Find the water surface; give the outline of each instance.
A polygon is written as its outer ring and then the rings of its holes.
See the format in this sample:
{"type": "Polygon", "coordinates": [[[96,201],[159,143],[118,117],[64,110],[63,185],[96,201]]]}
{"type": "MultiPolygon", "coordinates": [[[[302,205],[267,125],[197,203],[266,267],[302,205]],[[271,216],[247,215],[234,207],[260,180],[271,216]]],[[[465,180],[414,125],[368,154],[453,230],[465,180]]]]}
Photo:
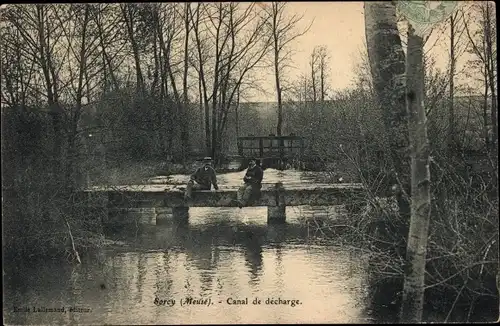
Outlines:
{"type": "MultiPolygon", "coordinates": [[[[242,208],[190,208],[189,224],[178,224],[168,218],[160,225],[146,226],[141,231],[130,228],[106,236],[118,241],[120,245],[112,246],[95,255],[87,256],[79,266],[49,261],[33,266],[18,266],[17,270],[9,270],[5,276],[4,311],[6,324],[158,324],[251,323],[365,323],[375,321],[369,304],[366,259],[360,252],[339,246],[332,240],[317,241],[313,236],[317,229],[304,227],[304,219],[320,215],[333,221],[341,215],[339,207],[331,207],[320,210],[307,207],[287,207],[287,223],[282,225],[267,225],[266,207],[242,208]],[[210,304],[180,305],[187,298],[209,300],[210,304]],[[32,309],[64,307],[65,312],[33,312],[32,309]],[[266,299],[286,301],[280,304],[266,304],[266,299]],[[233,300],[247,300],[248,304],[235,305],[233,300]],[[26,307],[32,312],[14,312],[14,307],[21,310],[26,307]],[[70,307],[82,309],[69,312],[70,307]],[[260,300],[260,304],[253,304],[254,299],[260,300]],[[169,304],[158,305],[163,300],[169,304]]],[[[317,181],[321,177],[294,171],[265,170],[265,182],[301,183],[317,181]]],[[[244,172],[219,175],[219,184],[228,186],[239,185],[244,172]]],[[[188,176],[174,176],[175,183],[185,181],[188,176]]]]}

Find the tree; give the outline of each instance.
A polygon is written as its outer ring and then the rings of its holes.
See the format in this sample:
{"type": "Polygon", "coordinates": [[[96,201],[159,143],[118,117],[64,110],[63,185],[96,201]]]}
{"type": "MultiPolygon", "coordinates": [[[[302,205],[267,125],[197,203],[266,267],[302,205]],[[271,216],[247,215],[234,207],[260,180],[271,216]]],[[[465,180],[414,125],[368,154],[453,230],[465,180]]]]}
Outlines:
{"type": "Polygon", "coordinates": [[[184,7],[184,34],[185,32],[184,41],[184,56],[183,79],[183,86],[182,101],[183,113],[185,113],[181,115],[181,131],[182,153],[182,159],[184,165],[186,161],[187,152],[189,154],[189,145],[187,113],[189,105],[188,92],[188,80],[189,58],[189,38],[191,26],[190,18],[190,4],[185,2],[184,7]]]}
{"type": "Polygon", "coordinates": [[[319,46],[315,48],[316,54],[318,58],[320,90],[320,98],[321,102],[325,101],[326,94],[328,86],[326,82],[329,75],[328,73],[329,67],[329,61],[330,57],[328,53],[328,48],[325,46],[319,46]]]}
{"type": "Polygon", "coordinates": [[[317,77],[318,71],[318,63],[319,59],[318,57],[317,48],[314,48],[312,53],[311,54],[311,58],[309,63],[311,70],[311,77],[310,75],[312,86],[312,100],[314,105],[317,101],[317,90],[318,86],[317,83],[318,75],[317,77]]]}
{"type": "Polygon", "coordinates": [[[207,54],[207,50],[208,44],[207,39],[203,36],[206,35],[200,28],[202,21],[201,11],[203,4],[197,4],[194,14],[190,6],[188,10],[190,14],[193,27],[193,34],[195,38],[195,44],[198,62],[197,63],[193,61],[193,68],[198,72],[200,104],[202,102],[204,109],[204,118],[205,140],[205,148],[208,154],[210,154],[211,148],[211,132],[209,114],[210,112],[207,79],[206,74],[207,72],[205,67],[209,58],[207,54]]]}
{"type": "Polygon", "coordinates": [[[245,80],[269,51],[271,36],[266,34],[265,27],[268,21],[268,17],[262,14],[253,3],[247,6],[235,3],[204,4],[200,10],[199,6],[193,18],[193,33],[196,39],[197,63],[195,67],[201,80],[201,86],[204,99],[207,153],[217,160],[221,153],[221,145],[222,137],[226,127],[228,113],[234,104],[238,91],[245,80]],[[205,16],[203,20],[205,29],[200,30],[201,14],[205,16]],[[209,108],[211,108],[211,116],[209,120],[209,108]],[[208,56],[209,49],[212,55],[208,56]],[[213,48],[208,44],[214,44],[213,48]]]}
{"type": "MultiPolygon", "coordinates": [[[[475,57],[470,63],[478,70],[482,76],[482,80],[484,87],[484,97],[483,110],[486,134],[486,147],[496,156],[497,154],[498,131],[497,118],[497,88],[496,45],[496,22],[494,4],[488,1],[473,3],[471,12],[475,14],[476,20],[476,30],[472,29],[471,23],[466,23],[472,19],[463,18],[465,24],[465,28],[470,44],[470,51],[475,57]],[[491,125],[491,141],[488,145],[489,140],[488,133],[489,125],[491,125]],[[488,107],[491,107],[489,114],[490,120],[488,123],[488,107]]],[[[495,156],[493,162],[497,160],[495,156]]]]}
{"type": "Polygon", "coordinates": [[[455,116],[454,107],[454,85],[456,61],[455,48],[456,44],[455,39],[455,32],[457,13],[451,15],[449,19],[450,23],[450,70],[449,93],[449,118],[448,122],[449,126],[448,141],[448,149],[451,153],[455,148],[455,142],[454,129],[455,121],[454,114],[455,116]]]}
{"type": "Polygon", "coordinates": [[[121,3],[120,6],[127,33],[131,46],[135,63],[136,85],[138,93],[143,94],[145,90],[144,79],[141,67],[141,59],[139,46],[137,38],[136,27],[136,22],[138,18],[141,7],[140,5],[129,3],[121,3]]]}
{"type": "Polygon", "coordinates": [[[103,74],[102,79],[102,93],[106,93],[112,90],[118,90],[120,86],[116,74],[120,65],[124,59],[123,55],[120,62],[115,62],[116,60],[122,52],[125,43],[117,48],[115,46],[121,38],[117,38],[119,22],[121,19],[121,15],[114,14],[114,8],[109,4],[95,4],[91,6],[91,19],[93,20],[97,30],[97,35],[99,39],[99,45],[101,49],[103,74]]]}
{"type": "MultiPolygon", "coordinates": [[[[187,147],[187,133],[186,128],[187,121],[183,116],[187,114],[186,106],[184,103],[183,90],[179,89],[176,78],[179,73],[177,68],[183,61],[183,56],[176,61],[176,55],[180,56],[181,51],[176,52],[176,45],[181,42],[183,29],[187,17],[182,17],[182,13],[179,9],[179,4],[168,3],[164,4],[148,4],[152,13],[151,18],[157,39],[154,41],[158,43],[158,55],[161,90],[160,95],[160,100],[171,98],[173,99],[173,105],[167,105],[167,122],[168,148],[175,159],[183,162],[185,158],[185,147],[187,147]]],[[[184,82],[184,73],[187,77],[187,71],[181,70],[182,82],[184,82]]]]}
{"type": "Polygon", "coordinates": [[[464,16],[458,9],[449,18],[450,55],[449,77],[448,88],[449,93],[448,104],[448,135],[447,146],[450,154],[456,150],[458,145],[458,141],[456,138],[456,132],[455,128],[456,124],[455,109],[455,79],[459,73],[456,68],[457,64],[457,61],[463,53],[465,49],[463,42],[461,42],[465,29],[466,24],[464,16]]]}
{"type": "Polygon", "coordinates": [[[390,2],[364,2],[366,40],[374,93],[379,108],[382,112],[385,129],[385,137],[383,145],[388,155],[389,163],[392,169],[387,176],[391,184],[395,186],[400,215],[408,219],[410,214],[409,199],[409,168],[407,152],[408,137],[407,122],[407,114],[405,108],[405,58],[397,26],[396,11],[395,5],[390,2]]]}
{"type": "Polygon", "coordinates": [[[415,34],[415,30],[410,24],[408,31],[406,68],[406,108],[408,115],[411,167],[411,215],[410,226],[407,243],[405,276],[401,314],[401,322],[421,323],[424,299],[424,288],[428,233],[431,207],[430,184],[429,155],[430,151],[427,134],[427,122],[424,101],[425,92],[424,87],[423,47],[424,41],[422,37],[415,34]]]}
{"type": "Polygon", "coordinates": [[[303,15],[299,15],[295,14],[287,18],[286,11],[287,6],[286,2],[272,2],[270,6],[265,8],[271,18],[269,22],[269,32],[272,36],[273,64],[275,79],[275,83],[277,99],[278,116],[277,127],[277,135],[282,136],[283,114],[283,82],[286,73],[286,69],[290,67],[291,58],[293,51],[291,44],[298,38],[308,32],[313,22],[306,28],[302,30],[297,30],[297,24],[303,19],[303,15]]]}
{"type": "MultiPolygon", "coordinates": [[[[56,45],[60,45],[60,41],[63,36],[63,32],[59,25],[67,22],[55,19],[59,9],[56,5],[33,5],[23,6],[13,5],[6,8],[3,15],[6,22],[17,34],[19,38],[13,45],[20,51],[18,57],[20,65],[24,60],[30,62],[29,82],[36,82],[28,86],[44,98],[40,100],[46,103],[51,120],[54,134],[52,150],[53,170],[55,176],[64,168],[62,163],[64,130],[64,109],[61,103],[61,93],[66,85],[61,85],[59,73],[66,60],[65,56],[57,58],[56,45]]],[[[10,86],[12,92],[12,82],[10,86]]]]}
{"type": "Polygon", "coordinates": [[[61,9],[55,14],[68,44],[70,54],[67,55],[76,63],[77,71],[73,72],[73,64],[67,64],[70,82],[69,92],[73,100],[74,104],[68,110],[69,121],[67,124],[67,136],[68,156],[66,172],[66,181],[75,180],[71,177],[74,172],[74,166],[77,162],[78,154],[76,149],[79,123],[83,108],[84,97],[88,103],[92,96],[91,91],[94,87],[91,85],[94,78],[102,72],[102,68],[99,68],[97,63],[100,57],[98,51],[99,43],[97,34],[91,23],[91,5],[87,4],[83,5],[74,5],[66,7],[67,11],[63,13],[61,9]],[[73,17],[74,24],[64,24],[65,16],[73,17]]]}

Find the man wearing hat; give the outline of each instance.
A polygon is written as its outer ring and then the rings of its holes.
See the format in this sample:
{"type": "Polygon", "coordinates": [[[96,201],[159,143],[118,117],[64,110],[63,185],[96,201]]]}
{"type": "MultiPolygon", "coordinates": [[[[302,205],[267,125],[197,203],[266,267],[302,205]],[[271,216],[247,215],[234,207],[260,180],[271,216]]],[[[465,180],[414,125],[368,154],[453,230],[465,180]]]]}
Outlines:
{"type": "Polygon", "coordinates": [[[205,157],[203,160],[203,166],[199,168],[190,176],[190,180],[188,181],[185,193],[185,199],[192,199],[192,190],[210,190],[213,183],[213,185],[215,190],[219,190],[218,189],[216,174],[214,169],[211,165],[211,157],[205,157]]]}
{"type": "Polygon", "coordinates": [[[256,164],[256,158],[250,158],[249,162],[249,166],[243,179],[244,183],[238,190],[237,195],[237,201],[240,208],[247,205],[249,200],[251,196],[257,194],[260,190],[263,177],[263,171],[261,167],[256,164]]]}

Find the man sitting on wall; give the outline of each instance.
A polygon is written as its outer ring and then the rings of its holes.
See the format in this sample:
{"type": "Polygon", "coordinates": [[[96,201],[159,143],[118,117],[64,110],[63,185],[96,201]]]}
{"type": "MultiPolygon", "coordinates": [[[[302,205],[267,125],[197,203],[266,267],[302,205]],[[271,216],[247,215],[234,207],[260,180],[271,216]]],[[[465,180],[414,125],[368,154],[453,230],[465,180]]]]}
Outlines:
{"type": "Polygon", "coordinates": [[[205,157],[203,160],[203,166],[199,168],[190,176],[190,180],[188,181],[185,193],[185,199],[188,200],[192,198],[192,190],[211,190],[212,183],[215,190],[219,190],[218,189],[216,173],[214,169],[211,165],[211,157],[205,157]]]}
{"type": "Polygon", "coordinates": [[[239,208],[247,205],[251,197],[255,197],[260,191],[263,177],[263,171],[261,167],[256,164],[256,158],[251,158],[249,162],[249,166],[243,179],[244,183],[238,190],[237,195],[237,200],[239,208]]]}

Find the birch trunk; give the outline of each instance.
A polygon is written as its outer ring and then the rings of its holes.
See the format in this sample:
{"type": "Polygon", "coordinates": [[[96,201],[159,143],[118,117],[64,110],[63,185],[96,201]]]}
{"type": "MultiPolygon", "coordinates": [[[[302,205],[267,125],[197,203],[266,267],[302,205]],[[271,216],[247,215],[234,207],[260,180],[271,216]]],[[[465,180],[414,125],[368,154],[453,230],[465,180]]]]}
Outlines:
{"type": "Polygon", "coordinates": [[[402,304],[400,314],[400,322],[413,323],[421,322],[424,302],[424,282],[428,232],[430,216],[430,181],[429,158],[429,148],[426,117],[424,106],[423,41],[422,37],[415,35],[413,27],[409,24],[407,59],[406,63],[407,83],[406,107],[409,118],[409,131],[411,166],[411,216],[407,247],[405,275],[402,304]]]}

